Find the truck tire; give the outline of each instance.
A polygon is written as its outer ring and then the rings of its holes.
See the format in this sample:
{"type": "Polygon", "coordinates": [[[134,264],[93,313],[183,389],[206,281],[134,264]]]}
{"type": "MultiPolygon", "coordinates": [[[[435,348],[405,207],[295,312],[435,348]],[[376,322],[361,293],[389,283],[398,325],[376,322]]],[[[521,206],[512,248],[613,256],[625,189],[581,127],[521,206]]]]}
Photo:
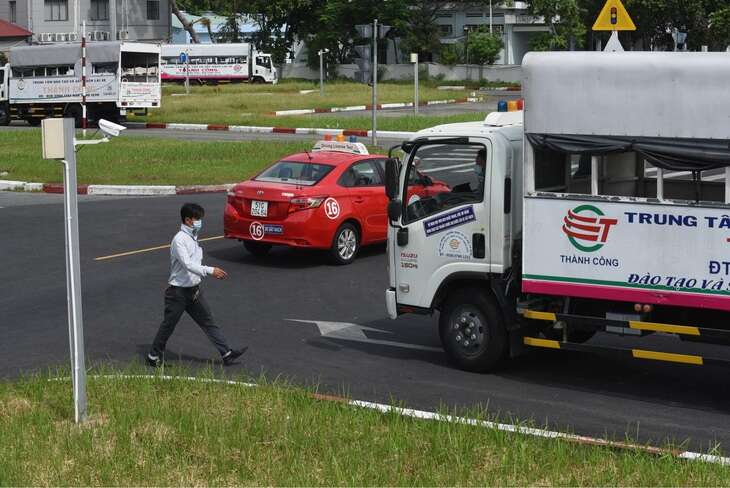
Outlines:
{"type": "Polygon", "coordinates": [[[451,293],[441,311],[439,319],[439,330],[443,347],[452,362],[461,369],[469,371],[482,373],[494,370],[505,357],[507,350],[507,335],[499,309],[493,299],[474,289],[460,289],[451,293]]]}
{"type": "Polygon", "coordinates": [[[64,117],[69,117],[74,119],[74,123],[76,128],[81,128],[82,124],[82,110],[81,106],[77,105],[69,105],[64,112],[64,117]]]}
{"type": "Polygon", "coordinates": [[[8,105],[4,103],[0,103],[0,126],[5,126],[9,125],[10,121],[10,110],[8,105]]]}
{"type": "Polygon", "coordinates": [[[37,127],[41,125],[41,123],[42,119],[33,117],[29,117],[25,119],[28,124],[33,127],[37,127]]]}
{"type": "Polygon", "coordinates": [[[330,254],[333,262],[338,265],[346,265],[352,263],[356,257],[360,247],[360,234],[356,226],[349,222],[345,222],[339,227],[335,233],[330,251],[330,254]]]}
{"type": "Polygon", "coordinates": [[[251,254],[257,257],[262,257],[268,254],[272,247],[272,245],[248,240],[244,240],[243,243],[246,250],[251,254]]]}

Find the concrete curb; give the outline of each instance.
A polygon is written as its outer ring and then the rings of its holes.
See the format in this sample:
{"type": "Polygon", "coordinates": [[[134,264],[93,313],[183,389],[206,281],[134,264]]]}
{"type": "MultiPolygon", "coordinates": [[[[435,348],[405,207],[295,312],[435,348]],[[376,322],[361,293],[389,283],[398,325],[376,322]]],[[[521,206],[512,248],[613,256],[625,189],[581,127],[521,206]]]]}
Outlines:
{"type": "MultiPolygon", "coordinates": [[[[235,185],[234,184],[177,186],[167,185],[78,185],[77,194],[84,195],[129,196],[148,196],[183,195],[205,193],[217,193],[226,192],[235,185]]],[[[57,194],[63,194],[63,185],[55,183],[38,183],[7,180],[0,180],[0,191],[15,191],[38,192],[57,194]]]]}
{"type": "MultiPolygon", "coordinates": [[[[327,135],[335,136],[339,135],[363,137],[371,137],[372,131],[367,130],[347,129],[303,128],[279,127],[249,126],[206,124],[164,123],[128,123],[127,126],[149,129],[181,130],[198,131],[224,131],[250,133],[273,134],[298,134],[322,136],[327,135]]],[[[408,139],[413,136],[416,132],[396,131],[390,131],[378,130],[377,135],[384,138],[397,138],[408,139]]]]}
{"type": "MultiPolygon", "coordinates": [[[[277,116],[300,115],[320,113],[328,113],[371,110],[373,105],[360,105],[356,106],[339,107],[325,108],[301,109],[268,112],[269,115],[277,116]]],[[[464,97],[456,99],[437,100],[420,102],[419,106],[439,105],[446,104],[469,103],[476,103],[484,100],[480,97],[464,97]]],[[[388,109],[413,107],[413,102],[402,102],[400,103],[391,103],[377,104],[377,109],[388,109]]]]}

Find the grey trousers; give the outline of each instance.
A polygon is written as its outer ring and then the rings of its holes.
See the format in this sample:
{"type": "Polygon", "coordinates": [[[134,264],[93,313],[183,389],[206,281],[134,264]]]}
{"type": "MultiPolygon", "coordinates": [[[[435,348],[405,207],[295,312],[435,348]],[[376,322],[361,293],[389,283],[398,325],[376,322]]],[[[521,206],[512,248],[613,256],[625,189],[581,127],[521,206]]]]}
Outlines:
{"type": "Polygon", "coordinates": [[[164,297],[165,307],[163,320],[155,337],[152,347],[152,355],[163,355],[168,340],[172,334],[183,313],[187,312],[206,334],[208,338],[222,356],[230,350],[226,340],[213,318],[208,304],[199,286],[188,288],[170,286],[166,289],[164,297]]]}

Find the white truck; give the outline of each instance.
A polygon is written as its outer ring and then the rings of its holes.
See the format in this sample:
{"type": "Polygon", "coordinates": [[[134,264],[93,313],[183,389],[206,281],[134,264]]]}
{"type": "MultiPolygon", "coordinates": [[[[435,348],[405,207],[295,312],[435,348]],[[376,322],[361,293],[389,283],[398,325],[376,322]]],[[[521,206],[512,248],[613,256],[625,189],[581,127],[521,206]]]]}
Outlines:
{"type": "MultiPolygon", "coordinates": [[[[15,47],[10,50],[9,63],[0,70],[0,125],[7,125],[12,120],[25,120],[32,125],[39,125],[44,117],[74,117],[79,127],[82,117],[82,73],[81,66],[82,52],[80,43],[63,43],[59,44],[15,47]]],[[[157,44],[114,42],[88,42],[86,62],[87,117],[91,122],[103,118],[115,121],[125,116],[129,112],[144,112],[148,109],[159,107],[161,102],[160,49],[157,44]]]]}
{"type": "Polygon", "coordinates": [[[701,355],[685,341],[727,344],[730,339],[730,92],[730,53],[576,52],[528,54],[523,61],[524,111],[493,112],[482,122],[443,125],[423,130],[402,145],[403,158],[389,158],[385,168],[389,218],[387,310],[392,319],[403,313],[439,314],[439,330],[444,350],[460,368],[488,372],[504,359],[529,347],[616,353],[635,358],[697,365],[728,364],[725,359],[701,355]],[[425,182],[413,179],[417,172],[446,182],[452,190],[419,199],[411,187],[425,182]],[[650,347],[635,342],[657,332],[677,336],[683,341],[649,341],[650,347]],[[613,333],[627,337],[616,341],[605,341],[595,333],[613,333]]]}
{"type": "Polygon", "coordinates": [[[271,55],[257,51],[252,43],[241,43],[217,44],[167,44],[161,46],[162,64],[162,81],[184,82],[187,78],[186,69],[189,70],[189,79],[201,83],[249,82],[256,83],[269,83],[276,84],[278,80],[278,72],[271,59],[271,55]]]}

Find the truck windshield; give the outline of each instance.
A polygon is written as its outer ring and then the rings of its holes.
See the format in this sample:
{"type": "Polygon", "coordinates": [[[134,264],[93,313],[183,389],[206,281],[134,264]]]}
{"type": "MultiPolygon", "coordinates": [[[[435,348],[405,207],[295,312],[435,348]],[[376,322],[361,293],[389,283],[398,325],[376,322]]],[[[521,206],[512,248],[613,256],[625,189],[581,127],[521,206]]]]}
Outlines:
{"type": "Polygon", "coordinates": [[[487,152],[485,146],[480,144],[445,144],[435,143],[419,146],[407,171],[408,188],[404,190],[404,200],[406,207],[404,218],[407,222],[415,221],[456,206],[483,201],[486,184],[489,172],[487,152]]]}
{"type": "Polygon", "coordinates": [[[159,74],[159,56],[155,53],[148,53],[123,51],[121,54],[121,62],[122,66],[121,79],[124,82],[149,83],[153,83],[157,82],[159,74]]]}
{"type": "Polygon", "coordinates": [[[305,162],[289,161],[279,161],[256,177],[255,181],[269,182],[291,184],[295,184],[307,186],[314,186],[332,170],[333,166],[322,164],[317,164],[305,162]]]}
{"type": "Polygon", "coordinates": [[[271,68],[271,58],[267,56],[256,56],[256,64],[259,66],[269,69],[271,68]]]}

